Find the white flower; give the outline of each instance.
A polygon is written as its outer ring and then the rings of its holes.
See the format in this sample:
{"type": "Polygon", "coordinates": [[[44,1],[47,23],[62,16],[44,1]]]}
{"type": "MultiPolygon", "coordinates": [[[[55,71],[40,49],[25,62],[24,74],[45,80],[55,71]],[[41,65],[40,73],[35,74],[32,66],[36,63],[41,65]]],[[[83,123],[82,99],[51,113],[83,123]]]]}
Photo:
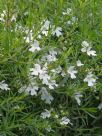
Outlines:
{"type": "Polygon", "coordinates": [[[43,71],[39,76],[39,77],[42,81],[42,83],[48,85],[49,79],[50,81],[50,76],[43,71]]]}
{"type": "Polygon", "coordinates": [[[31,85],[27,87],[25,91],[31,94],[31,95],[35,95],[36,97],[37,94],[38,86],[33,85],[35,86],[33,86],[31,85]]]}
{"type": "Polygon", "coordinates": [[[51,21],[47,20],[43,23],[45,24],[41,27],[41,31],[43,35],[47,36],[48,35],[48,31],[50,27],[50,22],[51,21]]]}
{"type": "Polygon", "coordinates": [[[86,41],[83,41],[82,43],[82,47],[81,51],[84,52],[86,52],[88,56],[97,56],[96,53],[96,51],[90,49],[92,48],[90,44],[86,41]]]}
{"type": "Polygon", "coordinates": [[[96,79],[95,75],[92,74],[92,72],[89,72],[84,80],[84,82],[88,82],[88,86],[92,87],[93,86],[95,85],[96,79]]]}
{"type": "Polygon", "coordinates": [[[52,69],[51,72],[53,72],[55,75],[61,73],[62,71],[61,65],[60,67],[59,65],[56,69],[52,69]]]}
{"type": "Polygon", "coordinates": [[[50,80],[48,83],[49,89],[55,89],[53,88],[59,86],[57,85],[55,80],[50,80]]]}
{"type": "MultiPolygon", "coordinates": [[[[5,22],[5,17],[7,17],[7,11],[5,10],[4,9],[0,16],[0,21],[5,22]]],[[[16,21],[16,14],[13,14],[11,17],[11,22],[14,21],[16,21]]]]}
{"type": "Polygon", "coordinates": [[[86,52],[87,51],[87,47],[91,46],[90,45],[87,41],[83,41],[82,44],[82,48],[83,46],[82,51],[82,52],[86,52]]]}
{"type": "Polygon", "coordinates": [[[71,8],[67,8],[67,11],[66,12],[62,12],[63,15],[69,15],[72,11],[72,9],[71,8]]]}
{"type": "Polygon", "coordinates": [[[4,82],[6,81],[1,81],[0,84],[0,89],[3,90],[7,90],[5,91],[9,90],[10,90],[10,89],[6,83],[4,82]]]}
{"type": "Polygon", "coordinates": [[[52,33],[52,34],[57,36],[58,37],[62,35],[62,28],[61,27],[57,27],[52,33]]]}
{"type": "Polygon", "coordinates": [[[55,55],[47,55],[46,57],[48,61],[49,62],[53,62],[57,60],[55,55]]]}
{"type": "Polygon", "coordinates": [[[61,121],[60,122],[61,125],[65,125],[69,124],[73,125],[72,124],[68,118],[66,117],[62,117],[61,121]]]}
{"type": "Polygon", "coordinates": [[[45,110],[46,111],[41,113],[41,117],[44,119],[49,118],[51,115],[50,110],[49,112],[46,108],[45,110]]]}
{"type": "Polygon", "coordinates": [[[3,10],[3,11],[0,16],[0,21],[5,22],[5,18],[3,18],[7,15],[6,10],[3,10]]]}
{"type": "Polygon", "coordinates": [[[30,49],[29,50],[29,51],[34,52],[35,52],[36,49],[38,51],[42,49],[39,47],[39,42],[36,40],[35,39],[33,44],[32,44],[30,49]]]}
{"type": "Polygon", "coordinates": [[[41,95],[41,100],[45,100],[45,103],[50,104],[51,104],[51,100],[52,102],[54,98],[50,95],[50,92],[49,94],[45,87],[42,87],[42,90],[40,91],[41,95]]]}
{"type": "Polygon", "coordinates": [[[70,66],[67,71],[70,75],[72,79],[76,78],[76,75],[74,75],[78,72],[74,69],[76,67],[74,66],[70,66]]]}
{"type": "Polygon", "coordinates": [[[98,109],[101,110],[102,108],[102,104],[101,102],[98,106],[98,109]]]}
{"type": "Polygon", "coordinates": [[[41,70],[41,72],[39,74],[39,79],[42,80],[42,83],[48,85],[48,81],[50,80],[50,77],[47,73],[47,68],[48,70],[47,65],[47,64],[46,62],[41,70]]]}
{"type": "Polygon", "coordinates": [[[31,75],[35,75],[36,76],[40,73],[42,73],[42,70],[40,65],[38,64],[33,65],[36,67],[34,68],[30,68],[31,74],[31,75]]]}
{"type": "Polygon", "coordinates": [[[79,59],[77,62],[77,66],[80,67],[84,65],[84,63],[83,65],[79,59]]]}
{"type": "Polygon", "coordinates": [[[37,85],[34,83],[27,86],[24,86],[19,89],[19,93],[26,92],[28,94],[34,95],[37,96],[37,90],[39,89],[37,85]]]}
{"type": "Polygon", "coordinates": [[[87,54],[90,56],[97,56],[96,51],[92,50],[90,49],[92,48],[88,48],[87,50],[87,54]]]}
{"type": "Polygon", "coordinates": [[[44,25],[43,24],[42,29],[44,29],[48,30],[50,26],[50,21],[49,20],[45,20],[44,25]]]}
{"type": "Polygon", "coordinates": [[[79,99],[82,97],[82,93],[81,95],[78,91],[78,93],[75,93],[74,97],[78,104],[79,106],[81,104],[81,100],[79,99]]]}
{"type": "Polygon", "coordinates": [[[49,54],[47,58],[48,60],[48,61],[52,62],[50,61],[56,61],[58,59],[56,58],[57,52],[53,50],[51,50],[49,51],[50,55],[49,54]]]}
{"type": "Polygon", "coordinates": [[[43,61],[47,61],[48,63],[53,62],[57,60],[57,57],[56,59],[57,52],[53,50],[51,50],[50,49],[49,54],[47,54],[44,56],[43,56],[41,60],[43,61]]]}
{"type": "Polygon", "coordinates": [[[47,63],[45,63],[42,69],[41,66],[39,64],[35,64],[35,68],[31,68],[30,71],[31,71],[31,75],[38,76],[41,81],[42,79],[42,83],[49,86],[50,89],[54,89],[54,86],[57,86],[56,82],[54,81],[56,80],[51,80],[50,74],[49,76],[48,73],[47,68],[48,70],[47,65],[47,63]]]}
{"type": "Polygon", "coordinates": [[[39,77],[42,81],[43,84],[48,85],[50,89],[54,89],[55,85],[57,87],[59,85],[57,85],[55,80],[51,80],[51,78],[48,74],[44,73],[41,73],[39,76],[39,77]]]}

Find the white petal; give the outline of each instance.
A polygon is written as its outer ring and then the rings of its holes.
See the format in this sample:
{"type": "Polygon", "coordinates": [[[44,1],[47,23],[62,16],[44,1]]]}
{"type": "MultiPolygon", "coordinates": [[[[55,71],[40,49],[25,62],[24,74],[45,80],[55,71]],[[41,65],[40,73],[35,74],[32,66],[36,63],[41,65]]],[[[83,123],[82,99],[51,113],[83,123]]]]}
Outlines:
{"type": "Polygon", "coordinates": [[[81,50],[82,52],[86,52],[87,51],[86,48],[82,48],[81,50]]]}
{"type": "Polygon", "coordinates": [[[77,62],[77,66],[79,67],[84,65],[84,63],[83,65],[79,59],[77,62]]]}
{"type": "Polygon", "coordinates": [[[87,41],[83,41],[82,44],[83,47],[89,47],[90,46],[88,42],[87,41]]]}
{"type": "Polygon", "coordinates": [[[93,56],[97,56],[96,53],[96,51],[92,50],[88,50],[87,53],[90,57],[92,55],[93,56]]]}
{"type": "Polygon", "coordinates": [[[75,79],[76,77],[74,73],[72,73],[70,74],[72,79],[75,79]]]}

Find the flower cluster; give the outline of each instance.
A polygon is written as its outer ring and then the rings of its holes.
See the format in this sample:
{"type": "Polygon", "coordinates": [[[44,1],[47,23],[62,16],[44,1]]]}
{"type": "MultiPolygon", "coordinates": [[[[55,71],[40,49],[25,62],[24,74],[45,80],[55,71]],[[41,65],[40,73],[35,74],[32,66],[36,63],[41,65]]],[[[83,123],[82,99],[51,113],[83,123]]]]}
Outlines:
{"type": "MultiPolygon", "coordinates": [[[[61,113],[59,109],[58,114],[54,113],[55,112],[47,107],[47,106],[52,107],[57,94],[64,93],[64,91],[60,93],[60,88],[66,91],[66,94],[70,94],[70,90],[72,90],[71,95],[72,93],[71,98],[75,101],[77,106],[82,106],[84,98],[83,92],[81,91],[84,87],[85,85],[87,91],[87,88],[91,90],[97,89],[97,81],[98,77],[96,76],[97,72],[95,72],[94,68],[88,67],[87,66],[87,59],[83,60],[84,54],[89,56],[85,57],[90,59],[92,59],[97,56],[97,54],[95,50],[93,50],[93,41],[89,42],[85,40],[81,40],[80,44],[77,49],[80,54],[76,53],[76,51],[73,47],[71,51],[69,47],[74,45],[73,39],[70,44],[66,40],[68,35],[68,41],[70,41],[70,33],[72,33],[72,31],[68,33],[66,28],[64,27],[68,27],[70,30],[72,26],[76,25],[79,20],[75,15],[74,17],[73,11],[71,8],[67,8],[66,12],[64,9],[62,13],[61,13],[63,18],[66,18],[66,22],[63,22],[57,25],[55,23],[53,19],[52,20],[44,19],[40,24],[39,30],[38,31],[36,35],[33,35],[36,33],[34,33],[36,29],[34,25],[29,28],[20,24],[16,24],[14,29],[17,33],[17,35],[19,31],[22,31],[22,36],[23,44],[26,45],[27,49],[27,53],[30,54],[27,60],[30,62],[27,65],[27,73],[28,79],[26,84],[20,83],[20,86],[18,92],[21,93],[26,93],[28,97],[29,95],[35,98],[39,98],[40,97],[41,102],[42,103],[46,104],[45,105],[43,113],[41,110],[40,115],[39,114],[41,120],[48,120],[51,118],[55,119],[58,124],[59,125],[63,127],[67,125],[73,126],[71,125],[75,124],[71,122],[73,122],[70,118],[70,114],[67,112],[61,113]],[[74,60],[73,61],[73,56],[76,56],[74,60]],[[54,42],[50,43],[52,40],[52,38],[54,42]],[[60,25],[63,24],[67,26],[60,25]],[[29,61],[29,57],[31,60],[29,61]]],[[[11,90],[11,86],[9,89],[8,83],[7,85],[4,80],[0,82],[0,90],[11,90]]],[[[5,22],[5,19],[7,15],[7,13],[4,9],[3,13],[1,13],[0,18],[0,22],[5,22]]],[[[10,17],[11,21],[16,21],[16,15],[13,15],[10,17]]],[[[102,104],[101,102],[97,108],[100,110],[102,109],[102,104]]],[[[49,132],[52,130],[50,125],[48,125],[47,131],[49,132]]],[[[28,11],[25,15],[25,16],[28,15],[28,11]]],[[[74,31],[74,26],[73,29],[74,31]]]]}
{"type": "MultiPolygon", "coordinates": [[[[2,22],[6,22],[8,14],[6,10],[3,10],[0,16],[0,21],[2,22]]],[[[10,17],[10,21],[13,22],[17,21],[16,20],[17,15],[16,14],[12,14],[10,17]]]]}
{"type": "Polygon", "coordinates": [[[48,73],[48,69],[47,64],[46,62],[42,68],[41,65],[37,64],[34,65],[34,68],[30,68],[31,74],[31,76],[38,76],[38,78],[43,82],[41,83],[47,85],[50,89],[54,89],[54,86],[57,87],[56,81],[52,79],[51,78],[51,77],[48,73]]]}
{"type": "MultiPolygon", "coordinates": [[[[82,63],[81,60],[78,59],[76,62],[76,66],[69,64],[69,66],[67,66],[67,73],[60,65],[56,68],[49,69],[50,64],[55,63],[60,59],[59,56],[60,56],[58,51],[56,47],[56,51],[55,49],[51,49],[43,55],[42,55],[40,60],[37,60],[37,63],[35,63],[33,68],[30,68],[30,76],[36,81],[36,85],[34,84],[26,87],[25,92],[29,92],[32,95],[37,95],[37,90],[40,89],[41,100],[45,101],[45,103],[50,104],[54,99],[48,90],[55,89],[55,87],[62,86],[58,83],[56,83],[56,77],[62,76],[62,78],[61,80],[63,80],[63,78],[66,78],[66,76],[70,76],[71,79],[76,79],[78,74],[78,67],[84,67],[85,64],[82,63]],[[39,85],[37,85],[37,81],[41,83],[43,87],[39,87],[39,85]]],[[[51,25],[51,23],[49,20],[45,20],[41,23],[42,25],[41,29],[37,38],[40,40],[35,40],[33,38],[33,32],[34,31],[30,30],[28,34],[28,29],[26,32],[28,35],[25,39],[27,43],[29,43],[31,47],[30,46],[29,51],[33,53],[37,51],[43,51],[43,48],[40,48],[39,42],[42,38],[42,36],[48,36],[49,32],[49,31],[52,27],[52,33],[50,33],[54,36],[60,37],[62,34],[63,36],[62,31],[63,31],[61,27],[56,27],[56,29],[54,25],[51,25]]],[[[90,56],[96,56],[96,51],[92,50],[92,46],[86,41],[83,41],[81,45],[82,45],[82,49],[80,50],[84,53],[85,52],[90,56]]],[[[87,82],[89,87],[95,87],[97,77],[89,70],[89,72],[83,80],[85,82],[87,82]]],[[[79,93],[81,92],[76,92],[78,93],[75,93],[74,97],[78,104],[79,105],[81,104],[81,100],[80,99],[82,96],[83,95],[79,93]]],[[[69,8],[66,13],[64,12],[63,11],[63,15],[68,15],[72,12],[69,8]]],[[[74,20],[74,16],[73,19],[71,20],[74,20]]]]}

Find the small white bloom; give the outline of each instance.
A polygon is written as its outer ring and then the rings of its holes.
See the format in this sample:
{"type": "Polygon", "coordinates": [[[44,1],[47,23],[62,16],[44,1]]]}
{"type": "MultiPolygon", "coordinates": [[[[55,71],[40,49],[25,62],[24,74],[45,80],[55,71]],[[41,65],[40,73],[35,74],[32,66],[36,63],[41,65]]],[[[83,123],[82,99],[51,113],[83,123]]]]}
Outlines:
{"type": "Polygon", "coordinates": [[[29,51],[34,52],[35,52],[36,49],[38,51],[42,49],[39,47],[39,42],[36,40],[35,39],[33,44],[32,44],[30,49],[29,50],[29,51]]]}
{"type": "Polygon", "coordinates": [[[50,80],[48,83],[49,89],[53,89],[58,86],[59,85],[57,85],[55,80],[50,80]]]}
{"type": "Polygon", "coordinates": [[[7,16],[6,10],[3,10],[3,11],[0,16],[0,21],[5,22],[5,16],[7,16]]]}
{"type": "Polygon", "coordinates": [[[71,15],[69,14],[73,11],[72,10],[71,8],[67,8],[67,11],[66,12],[62,12],[63,15],[71,15]]]}
{"type": "Polygon", "coordinates": [[[6,81],[1,81],[0,84],[0,89],[3,90],[7,90],[5,91],[9,90],[10,90],[10,89],[6,83],[4,82],[6,81]]]}
{"type": "Polygon", "coordinates": [[[87,50],[87,54],[90,56],[97,56],[96,51],[92,50],[89,50],[92,48],[88,48],[87,50]]]}
{"type": "Polygon", "coordinates": [[[48,30],[43,30],[42,33],[43,35],[47,36],[48,34],[48,30]]]}
{"type": "Polygon", "coordinates": [[[98,106],[98,109],[101,110],[102,108],[102,104],[101,102],[98,106]]]}
{"type": "Polygon", "coordinates": [[[69,124],[73,125],[72,124],[70,121],[71,120],[66,117],[62,117],[61,121],[60,122],[61,125],[65,125],[69,124]]]}
{"type": "Polygon", "coordinates": [[[53,62],[57,60],[56,57],[57,56],[52,55],[54,56],[51,55],[47,55],[46,57],[48,61],[49,62],[53,62]]]}
{"type": "Polygon", "coordinates": [[[79,59],[77,62],[77,66],[80,67],[84,65],[84,63],[83,65],[79,59]]]}
{"type": "Polygon", "coordinates": [[[50,95],[50,92],[49,94],[45,87],[42,87],[42,90],[40,91],[41,95],[41,100],[44,100],[46,102],[44,103],[51,104],[51,102],[52,102],[54,98],[50,95]]]}
{"type": "Polygon", "coordinates": [[[48,35],[48,31],[50,27],[50,21],[49,20],[45,20],[44,24],[41,28],[41,31],[43,35],[47,36],[48,35]]]}
{"type": "Polygon", "coordinates": [[[74,69],[76,67],[74,66],[70,66],[67,71],[70,75],[72,79],[76,78],[76,75],[74,75],[78,72],[74,69]]]}
{"type": "Polygon", "coordinates": [[[92,72],[89,72],[84,80],[84,82],[88,82],[88,86],[93,87],[94,86],[96,82],[96,78],[95,75],[92,74],[92,72]]]}
{"type": "Polygon", "coordinates": [[[19,93],[26,92],[24,93],[31,94],[33,97],[33,95],[37,96],[37,90],[39,89],[37,85],[34,83],[27,86],[24,86],[19,89],[19,93]]]}
{"type": "Polygon", "coordinates": [[[96,53],[96,51],[90,49],[92,48],[90,44],[86,41],[83,41],[82,43],[82,47],[81,51],[84,52],[86,52],[88,56],[97,56],[96,53]]]}
{"type": "Polygon", "coordinates": [[[43,61],[47,61],[48,63],[53,62],[54,62],[58,59],[56,58],[57,52],[53,50],[51,50],[50,49],[49,54],[47,54],[44,56],[43,56],[41,60],[43,61]]]}
{"type": "Polygon", "coordinates": [[[29,93],[33,96],[33,95],[37,96],[37,94],[38,86],[34,86],[36,85],[32,86],[28,86],[25,91],[29,93]]]}
{"type": "Polygon", "coordinates": [[[86,48],[84,47],[89,47],[90,46],[88,42],[87,41],[83,41],[82,44],[82,46],[85,50],[82,52],[86,52],[86,48]]]}
{"type": "Polygon", "coordinates": [[[50,110],[49,112],[46,108],[45,110],[46,111],[41,113],[41,117],[44,119],[49,118],[51,115],[50,110]]]}
{"type": "Polygon", "coordinates": [[[40,73],[42,73],[41,66],[38,64],[33,65],[36,66],[34,68],[30,68],[31,74],[31,75],[35,75],[36,76],[40,73]]]}
{"type": "Polygon", "coordinates": [[[52,74],[56,74],[54,75],[61,73],[62,71],[62,70],[61,66],[59,66],[55,69],[53,69],[50,71],[54,73],[52,74]]]}
{"type": "Polygon", "coordinates": [[[52,34],[57,36],[58,37],[62,35],[62,28],[61,27],[57,27],[52,33],[52,34]]]}
{"type": "Polygon", "coordinates": [[[42,29],[44,29],[48,30],[50,26],[50,21],[49,20],[45,20],[44,25],[43,24],[42,29]]]}
{"type": "Polygon", "coordinates": [[[75,93],[74,97],[78,104],[79,106],[81,104],[81,100],[79,99],[82,97],[82,93],[81,95],[78,91],[78,93],[75,93]]]}
{"type": "Polygon", "coordinates": [[[48,74],[44,73],[44,70],[39,76],[39,77],[42,81],[42,83],[48,85],[49,79],[50,81],[50,76],[48,74]]]}
{"type": "Polygon", "coordinates": [[[42,83],[48,85],[48,81],[50,80],[50,77],[47,73],[47,68],[48,70],[47,65],[47,64],[46,62],[41,70],[41,72],[39,74],[39,79],[42,80],[42,83]]]}

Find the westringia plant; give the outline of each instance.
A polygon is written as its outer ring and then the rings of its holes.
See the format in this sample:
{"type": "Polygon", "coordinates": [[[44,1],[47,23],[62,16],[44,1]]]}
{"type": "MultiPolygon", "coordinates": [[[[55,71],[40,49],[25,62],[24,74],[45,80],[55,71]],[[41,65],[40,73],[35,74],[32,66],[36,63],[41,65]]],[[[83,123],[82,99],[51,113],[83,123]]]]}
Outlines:
{"type": "Polygon", "coordinates": [[[102,60],[101,51],[102,47],[100,47],[101,42],[99,34],[98,21],[97,19],[100,14],[98,10],[92,7],[89,9],[88,5],[94,4],[97,8],[98,2],[78,1],[69,2],[63,1],[44,1],[44,3],[39,0],[35,2],[33,0],[25,1],[11,1],[13,0],[6,2],[6,6],[3,6],[3,2],[1,2],[0,19],[1,34],[0,39],[0,70],[1,74],[0,81],[0,93],[1,97],[0,101],[1,105],[0,116],[0,135],[3,136],[9,135],[11,136],[15,135],[20,136],[66,136],[90,136],[95,134],[101,134],[100,126],[101,126],[100,120],[102,120],[102,116],[100,116],[102,108],[101,95],[102,97],[101,89],[102,85],[101,84],[101,58],[102,60]],[[95,129],[95,125],[97,122],[97,129],[95,129]]]}

